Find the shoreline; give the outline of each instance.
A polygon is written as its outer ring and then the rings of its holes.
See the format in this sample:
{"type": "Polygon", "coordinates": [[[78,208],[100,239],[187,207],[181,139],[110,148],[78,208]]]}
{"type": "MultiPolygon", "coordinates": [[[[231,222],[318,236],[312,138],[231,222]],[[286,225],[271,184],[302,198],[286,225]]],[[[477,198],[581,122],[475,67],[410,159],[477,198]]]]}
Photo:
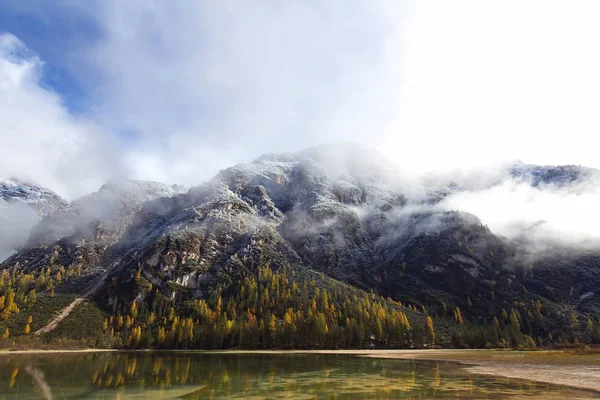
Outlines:
{"type": "Polygon", "coordinates": [[[475,349],[466,350],[458,349],[445,349],[443,350],[410,350],[406,355],[400,352],[390,351],[359,356],[373,358],[438,361],[442,361],[460,363],[469,373],[515,379],[524,379],[532,381],[588,390],[600,393],[600,355],[581,356],[560,350],[550,351],[543,351],[483,350],[475,349]]]}
{"type": "MultiPolygon", "coordinates": [[[[70,353],[84,353],[107,352],[120,352],[129,351],[131,350],[111,349],[101,349],[90,348],[86,349],[39,349],[17,350],[8,350],[4,349],[0,350],[0,356],[8,355],[21,354],[37,354],[70,353]]],[[[153,351],[151,350],[143,350],[146,351],[153,351]]]]}
{"type": "Polygon", "coordinates": [[[65,354],[89,353],[128,352],[160,352],[228,354],[302,354],[346,355],[360,357],[385,359],[439,361],[460,363],[469,373],[516,379],[523,379],[581,389],[589,390],[600,393],[600,355],[582,355],[562,350],[519,351],[511,350],[457,349],[418,349],[396,350],[363,349],[359,350],[158,350],[150,349],[134,350],[112,349],[33,349],[31,350],[0,350],[0,357],[14,355],[65,354]]]}

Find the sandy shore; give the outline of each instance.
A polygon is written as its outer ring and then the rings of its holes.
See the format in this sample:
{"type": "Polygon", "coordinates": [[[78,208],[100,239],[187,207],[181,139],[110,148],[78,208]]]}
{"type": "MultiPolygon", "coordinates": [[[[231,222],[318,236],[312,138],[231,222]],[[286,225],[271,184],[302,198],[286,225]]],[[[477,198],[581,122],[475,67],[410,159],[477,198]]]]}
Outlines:
{"type": "Polygon", "coordinates": [[[542,382],[598,391],[600,392],[600,367],[595,368],[588,366],[567,366],[545,365],[524,364],[515,366],[499,365],[475,365],[466,369],[473,373],[513,378],[528,379],[534,381],[542,382]]]}
{"type": "MultiPolygon", "coordinates": [[[[471,373],[529,380],[578,388],[592,390],[600,392],[600,355],[581,355],[566,351],[519,351],[501,350],[420,349],[416,350],[245,350],[199,351],[171,350],[177,352],[240,354],[335,354],[352,355],[363,357],[393,359],[413,359],[455,362],[465,365],[466,369],[471,373]]],[[[0,351],[0,355],[29,354],[113,352],[126,350],[98,349],[83,349],[79,350],[34,350],[0,351]]],[[[137,350],[146,352],[153,350],[137,350]]]]}
{"type": "Polygon", "coordinates": [[[64,353],[82,353],[105,352],[110,352],[123,351],[125,350],[103,349],[75,349],[71,350],[63,349],[47,349],[49,350],[41,349],[36,349],[34,350],[0,350],[0,356],[6,355],[25,354],[41,354],[64,353]]]}
{"type": "Polygon", "coordinates": [[[389,351],[375,352],[361,356],[377,358],[415,359],[447,361],[456,362],[467,365],[467,370],[472,373],[513,378],[523,379],[584,389],[600,391],[600,355],[579,356],[569,352],[555,351],[526,352],[495,350],[409,350],[405,351],[389,351]]]}

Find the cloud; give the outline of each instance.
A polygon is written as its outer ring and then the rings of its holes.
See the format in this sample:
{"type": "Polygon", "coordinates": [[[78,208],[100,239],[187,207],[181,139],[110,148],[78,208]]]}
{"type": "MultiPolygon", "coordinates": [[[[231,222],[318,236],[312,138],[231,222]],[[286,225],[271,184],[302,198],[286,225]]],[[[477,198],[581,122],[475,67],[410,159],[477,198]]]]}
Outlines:
{"type": "MultiPolygon", "coordinates": [[[[593,50],[600,28],[595,22],[600,16],[600,7],[595,1],[581,1],[572,6],[556,1],[503,2],[498,4],[469,0],[446,2],[349,1],[285,3],[273,2],[220,2],[108,1],[83,3],[59,0],[56,12],[89,22],[99,34],[88,45],[66,48],[63,66],[94,96],[85,116],[122,140],[120,152],[133,177],[195,185],[211,177],[219,168],[251,160],[267,152],[293,151],[328,142],[353,141],[379,148],[408,173],[441,170],[470,169],[519,159],[530,163],[553,164],[572,163],[600,167],[591,140],[600,127],[596,114],[600,101],[596,93],[600,92],[600,56],[593,50]]],[[[36,6],[28,11],[37,16],[36,6]]]]}
{"type": "Polygon", "coordinates": [[[343,141],[365,141],[379,138],[386,119],[396,111],[388,92],[389,76],[385,62],[381,38],[393,32],[404,18],[402,7],[391,6],[383,2],[312,2],[291,3],[188,2],[184,3],[133,1],[126,3],[108,0],[83,7],[80,11],[88,17],[93,15],[103,34],[85,53],[83,68],[77,74],[84,80],[97,79],[94,117],[110,129],[127,137],[129,145],[125,151],[125,159],[137,178],[162,179],[195,185],[211,177],[217,170],[239,162],[247,162],[267,152],[295,151],[328,142],[343,141]]]}
{"type": "Polygon", "coordinates": [[[0,172],[7,177],[12,176],[44,184],[70,199],[97,189],[104,180],[114,172],[119,163],[115,153],[100,128],[87,120],[73,117],[63,106],[59,95],[39,85],[44,63],[14,35],[6,33],[0,35],[0,119],[2,126],[0,137],[0,172]]]}
{"type": "Polygon", "coordinates": [[[596,247],[600,241],[600,215],[597,208],[600,203],[600,182],[592,180],[573,186],[558,187],[553,185],[538,187],[532,187],[529,182],[507,179],[493,187],[456,193],[449,196],[436,206],[437,209],[467,211],[479,217],[483,223],[488,225],[492,232],[514,239],[525,239],[533,243],[556,242],[578,247],[596,247]]]}
{"type": "Polygon", "coordinates": [[[14,250],[27,241],[32,227],[39,222],[39,216],[35,210],[21,203],[14,204],[0,204],[0,262],[12,254],[14,250]]]}
{"type": "Polygon", "coordinates": [[[329,2],[276,3],[198,2],[174,5],[162,2],[102,2],[91,12],[104,33],[85,57],[99,74],[99,114],[113,129],[135,132],[136,148],[126,156],[138,177],[151,178],[159,171],[174,180],[193,185],[211,176],[217,168],[251,160],[266,152],[292,151],[327,142],[354,141],[379,148],[410,174],[431,170],[470,169],[513,161],[548,164],[574,163],[600,167],[591,145],[600,124],[595,111],[600,104],[599,54],[593,51],[600,28],[595,22],[600,15],[600,7],[594,1],[582,1],[571,7],[557,1],[505,2],[498,4],[466,0],[454,2],[329,2]]]}
{"type": "Polygon", "coordinates": [[[487,166],[493,162],[520,161],[536,164],[579,164],[600,168],[596,150],[600,121],[596,111],[600,106],[600,53],[594,50],[600,33],[600,2],[582,0],[572,3],[550,0],[488,2],[475,0],[415,2],[412,16],[402,37],[401,76],[397,90],[400,104],[395,120],[387,129],[384,151],[394,153],[415,171],[465,169],[487,166]]]}
{"type": "MultiPolygon", "coordinates": [[[[69,197],[95,190],[107,177],[116,175],[196,185],[210,178],[220,168],[249,161],[264,153],[301,150],[322,143],[353,141],[378,148],[410,175],[436,169],[447,175],[475,169],[492,170],[517,159],[535,164],[579,164],[600,168],[596,153],[600,103],[600,54],[595,49],[600,32],[600,3],[582,0],[572,4],[550,0],[484,2],[476,0],[440,1],[393,1],[217,2],[116,1],[80,2],[57,0],[55,9],[43,10],[93,22],[95,38],[85,45],[65,47],[61,66],[88,91],[87,109],[75,116],[64,106],[62,97],[39,83],[44,63],[13,35],[5,34],[0,45],[0,118],[3,122],[0,149],[12,149],[0,158],[0,172],[35,180],[69,197]]],[[[445,206],[475,213],[495,231],[510,235],[544,219],[537,232],[547,229],[574,237],[596,234],[596,225],[584,216],[591,214],[595,192],[579,195],[558,190],[540,191],[509,181],[493,189],[467,192],[447,198],[445,206]]],[[[35,4],[15,10],[41,18],[35,4]]]]}

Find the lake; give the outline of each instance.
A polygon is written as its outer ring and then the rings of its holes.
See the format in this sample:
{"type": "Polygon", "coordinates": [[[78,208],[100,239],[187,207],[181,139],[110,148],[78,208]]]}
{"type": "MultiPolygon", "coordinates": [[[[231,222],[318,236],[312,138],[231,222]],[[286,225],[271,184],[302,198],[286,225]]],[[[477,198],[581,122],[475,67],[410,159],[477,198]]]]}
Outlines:
{"type": "Polygon", "coordinates": [[[245,399],[375,399],[412,398],[483,398],[496,399],[505,398],[550,399],[599,398],[599,393],[517,379],[499,378],[470,374],[459,364],[444,362],[362,358],[350,355],[294,354],[244,354],[209,352],[93,352],[85,353],[0,354],[0,399],[245,399]]]}

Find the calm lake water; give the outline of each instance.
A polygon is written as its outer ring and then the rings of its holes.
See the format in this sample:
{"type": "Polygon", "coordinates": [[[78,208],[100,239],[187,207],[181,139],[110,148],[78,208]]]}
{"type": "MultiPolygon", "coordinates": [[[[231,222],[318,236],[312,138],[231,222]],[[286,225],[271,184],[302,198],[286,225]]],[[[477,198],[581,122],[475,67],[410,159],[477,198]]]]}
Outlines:
{"type": "Polygon", "coordinates": [[[549,399],[599,398],[597,393],[522,380],[495,378],[470,374],[457,364],[431,361],[382,360],[343,355],[322,355],[302,354],[276,355],[161,352],[112,352],[98,353],[18,355],[0,355],[0,399],[277,399],[281,398],[304,399],[462,398],[491,399],[506,398],[549,399]]]}

